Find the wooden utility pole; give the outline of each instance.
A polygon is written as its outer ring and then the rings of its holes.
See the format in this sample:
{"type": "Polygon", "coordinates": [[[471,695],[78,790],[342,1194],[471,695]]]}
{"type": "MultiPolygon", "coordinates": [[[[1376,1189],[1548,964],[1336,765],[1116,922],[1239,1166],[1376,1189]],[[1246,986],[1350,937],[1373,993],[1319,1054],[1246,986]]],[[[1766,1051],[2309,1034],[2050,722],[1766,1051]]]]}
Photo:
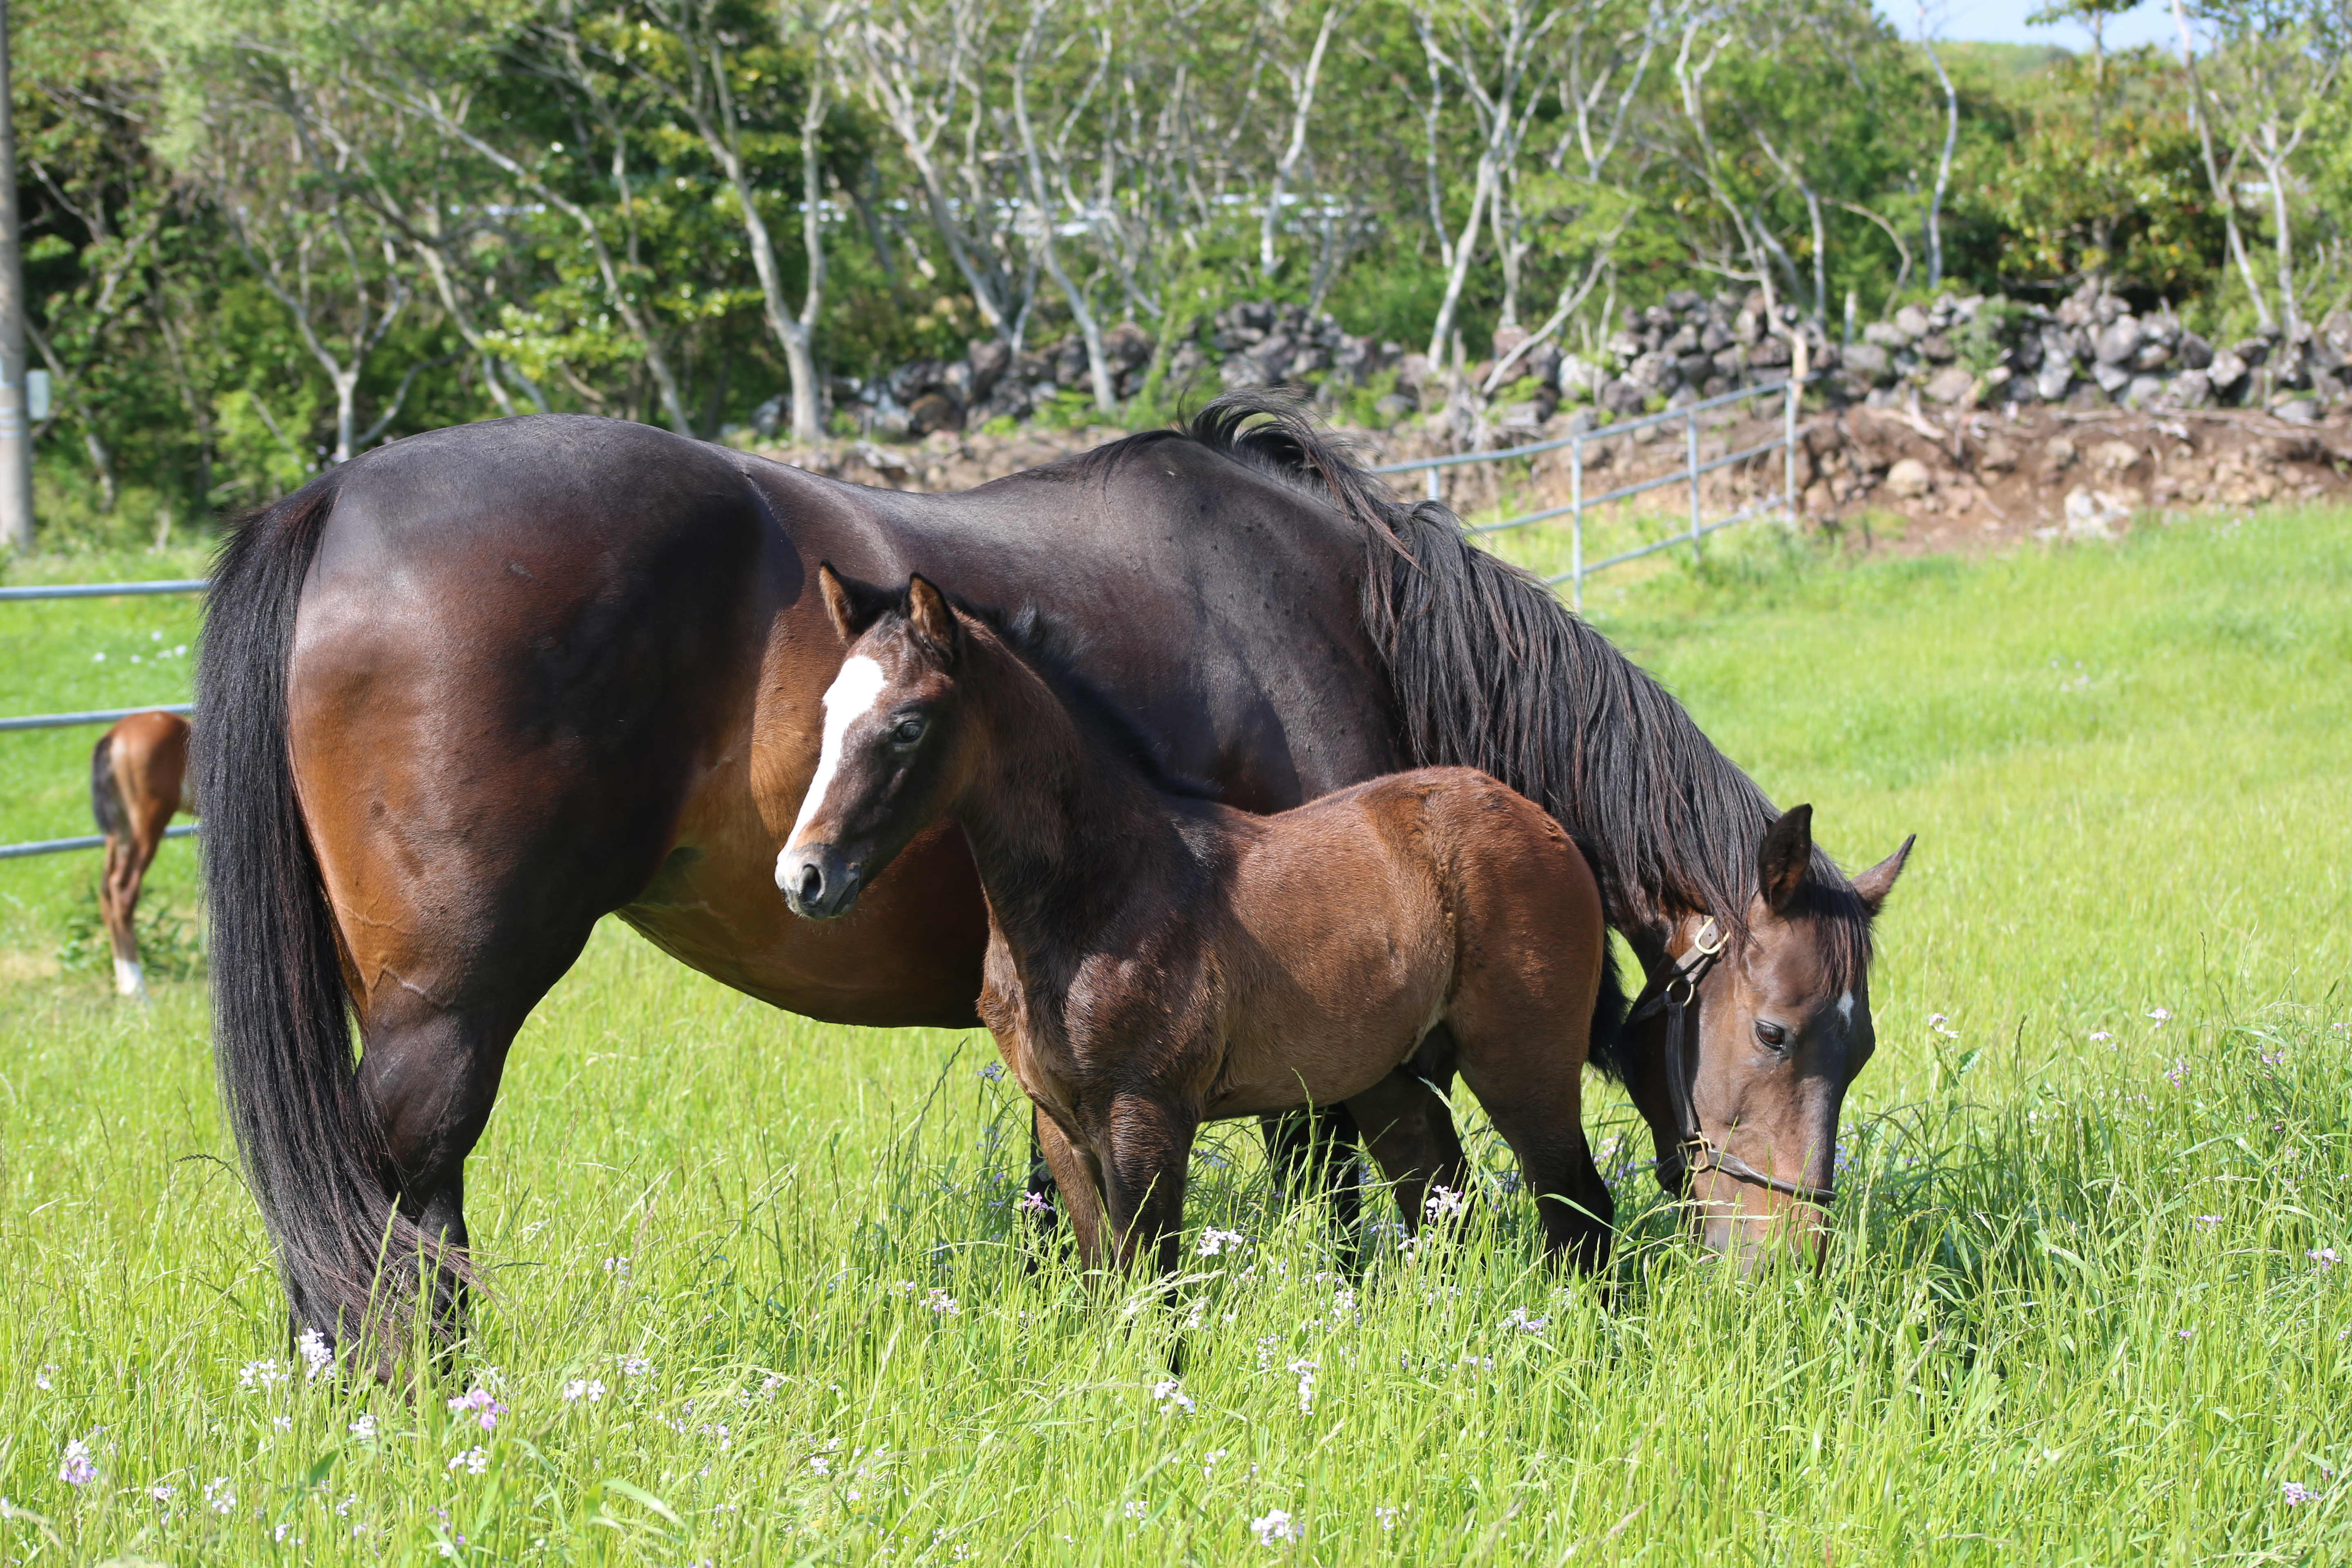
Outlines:
{"type": "Polygon", "coordinates": [[[26,342],[8,43],[7,0],[0,0],[0,546],[29,552],[34,542],[31,436],[26,394],[26,342]]]}

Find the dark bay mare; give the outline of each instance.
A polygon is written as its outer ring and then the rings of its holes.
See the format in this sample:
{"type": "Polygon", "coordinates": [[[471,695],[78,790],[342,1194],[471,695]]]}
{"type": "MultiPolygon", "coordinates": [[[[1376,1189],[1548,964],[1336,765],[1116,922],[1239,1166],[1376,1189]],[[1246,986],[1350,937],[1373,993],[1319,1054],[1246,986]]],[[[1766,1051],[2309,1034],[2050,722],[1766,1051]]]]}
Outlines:
{"type": "MultiPolygon", "coordinates": [[[[1559,820],[1597,874],[1608,916],[1656,979],[1614,1063],[1656,1136],[1662,1182],[1691,1195],[1709,1242],[1748,1247],[1781,1215],[1801,1236],[1818,1226],[1843,1092],[1870,1051],[1869,925],[1903,852],[1851,882],[1811,844],[1807,813],[1780,815],[1657,686],[1530,578],[1474,547],[1442,507],[1397,505],[1283,400],[1244,394],[1214,402],[1184,429],[1141,435],[958,495],[867,490],[635,424],[544,416],[447,428],[370,452],[245,521],[223,548],[206,607],[195,749],[212,947],[217,1069],[252,1188],[278,1249],[295,1324],[334,1336],[397,1326],[403,1291],[377,1287],[379,1259],[436,1250],[436,1322],[453,1330],[466,1277],[463,1163],[485,1130],[514,1033],[608,912],[713,978],[787,1010],[860,1025],[971,1026],[987,926],[961,836],[942,826],[917,838],[848,919],[814,924],[787,910],[772,871],[819,763],[824,694],[845,654],[814,581],[820,559],[869,582],[927,574],[982,604],[1036,606],[1082,648],[1089,676],[1153,740],[1162,762],[1244,810],[1271,813],[1410,765],[1471,765],[1514,787],[1559,820]]],[[[1425,1111],[1444,1138],[1454,1133],[1433,1092],[1425,1111]]]]}
{"type": "Polygon", "coordinates": [[[956,605],[919,574],[892,595],[820,565],[818,583],[850,654],[827,694],[821,761],[774,876],[793,911],[814,920],[844,919],[918,833],[945,819],[960,825],[987,898],[991,927],[979,1007],[1015,1079],[1040,1112],[1036,1127],[1084,1263],[1177,1267],[1191,1152],[1202,1121],[1344,1105],[1392,1188],[1407,1230],[1418,1235],[1432,1186],[1469,1187],[1458,1144],[1429,1136],[1418,1049],[1439,1028],[1454,1062],[1517,1158],[1552,1252],[1592,1269],[1606,1260],[1613,1209],[1581,1126],[1581,1079],[1610,959],[1598,884],[1559,824],[1507,786],[1468,768],[1422,769],[1388,775],[1267,817],[1237,811],[1151,765],[1148,750],[1036,628],[956,605]]]}

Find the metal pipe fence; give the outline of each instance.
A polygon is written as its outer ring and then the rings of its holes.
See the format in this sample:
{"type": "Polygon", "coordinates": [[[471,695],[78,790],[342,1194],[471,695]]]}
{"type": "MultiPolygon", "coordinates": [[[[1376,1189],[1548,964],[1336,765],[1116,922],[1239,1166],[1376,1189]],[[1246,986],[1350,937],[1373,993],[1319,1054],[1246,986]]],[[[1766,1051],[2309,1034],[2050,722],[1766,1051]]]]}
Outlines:
{"type": "MultiPolygon", "coordinates": [[[[102,847],[105,841],[101,836],[84,836],[0,846],[0,859],[5,859],[102,847]]],[[[183,824],[167,827],[163,836],[166,839],[194,837],[199,832],[199,825],[183,824]]]]}
{"type": "MultiPolygon", "coordinates": [[[[125,583],[64,584],[0,587],[0,602],[201,593],[208,584],[204,579],[125,583]]],[[[110,722],[142,712],[157,711],[184,715],[193,712],[192,703],[159,703],[137,707],[0,718],[0,733],[110,722]]],[[[99,835],[0,845],[0,860],[102,847],[105,839],[99,835]]],[[[194,825],[182,825],[166,828],[165,838],[188,837],[199,831],[194,825]]]]}
{"type": "Polygon", "coordinates": [[[137,713],[158,711],[185,716],[193,711],[193,704],[154,704],[128,708],[0,718],[0,732],[112,722],[137,713]]]}
{"type": "Polygon", "coordinates": [[[1602,571],[1687,542],[1697,563],[1705,535],[1775,511],[1795,514],[1798,413],[1803,384],[1814,377],[1804,374],[1781,383],[1745,388],[1661,413],[1496,451],[1450,455],[1379,466],[1370,471],[1382,474],[1425,472],[1427,499],[1439,500],[1439,472],[1444,468],[1528,458],[1564,448],[1570,453],[1570,502],[1465,529],[1471,535],[1492,535],[1566,516],[1570,519],[1570,570],[1545,579],[1549,585],[1570,584],[1573,607],[1580,612],[1585,582],[1602,571]],[[1585,561],[1585,513],[1672,484],[1687,486],[1687,529],[1591,563],[1585,561]],[[1586,447],[1678,422],[1684,425],[1684,464],[1678,470],[1588,497],[1583,493],[1586,447]],[[1777,393],[1782,398],[1782,431],[1777,438],[1703,462],[1699,456],[1699,418],[1705,413],[1777,393]],[[1729,516],[1708,521],[1703,518],[1700,479],[1717,469],[1764,457],[1775,451],[1784,452],[1781,489],[1729,516]]]}
{"type": "MultiPolygon", "coordinates": [[[[1746,388],[1670,411],[1496,451],[1449,455],[1375,467],[1374,473],[1425,472],[1427,498],[1439,500],[1441,469],[1529,458],[1566,447],[1570,454],[1570,501],[1466,530],[1474,535],[1495,535],[1567,515],[1570,520],[1570,570],[1546,579],[1549,584],[1570,584],[1572,605],[1580,612],[1585,581],[1603,571],[1687,542],[1697,562],[1705,535],[1773,511],[1794,512],[1797,413],[1805,375],[1780,384],[1746,388]],[[1676,483],[1688,486],[1688,529],[1591,563],[1584,561],[1585,512],[1676,483]],[[1586,446],[1623,437],[1680,420],[1685,426],[1683,469],[1588,497],[1583,492],[1586,446]],[[1780,437],[1704,462],[1699,458],[1698,418],[1706,412],[1777,393],[1783,398],[1783,429],[1780,437]],[[1715,470],[1776,452],[1785,452],[1782,490],[1729,516],[1709,521],[1703,518],[1699,479],[1715,470]]],[[[0,587],[0,602],[200,593],[209,585],[203,578],[146,582],[0,587]]],[[[184,703],[0,718],[0,732],[110,722],[142,711],[193,712],[192,705],[184,703]]],[[[103,837],[89,836],[0,846],[0,859],[99,847],[103,837]]],[[[193,826],[167,829],[166,837],[185,837],[197,832],[193,826]]]]}
{"type": "Polygon", "coordinates": [[[206,579],[190,579],[132,583],[62,584],[0,587],[0,602],[34,600],[181,594],[202,592],[209,585],[206,579]]]}

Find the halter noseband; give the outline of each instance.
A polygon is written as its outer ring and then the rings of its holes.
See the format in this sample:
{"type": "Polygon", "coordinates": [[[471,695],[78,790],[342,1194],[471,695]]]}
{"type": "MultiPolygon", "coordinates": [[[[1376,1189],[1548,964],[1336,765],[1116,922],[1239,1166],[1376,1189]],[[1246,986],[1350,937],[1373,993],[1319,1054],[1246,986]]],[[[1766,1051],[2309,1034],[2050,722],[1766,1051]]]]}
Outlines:
{"type": "Polygon", "coordinates": [[[1685,1047],[1694,1031],[1692,1017],[1698,1008],[1698,991],[1727,944],[1727,935],[1711,915],[1695,936],[1691,948],[1649,984],[1625,1017],[1628,1026],[1664,1013],[1668,1016],[1664,1054],[1670,1110],[1676,1127],[1673,1152],[1654,1163],[1662,1186],[1671,1194],[1681,1195],[1692,1177],[1710,1170],[1738,1181],[1823,1206],[1834,1200],[1834,1189],[1783,1180],[1760,1171],[1707,1138],[1700,1123],[1685,1047]]]}

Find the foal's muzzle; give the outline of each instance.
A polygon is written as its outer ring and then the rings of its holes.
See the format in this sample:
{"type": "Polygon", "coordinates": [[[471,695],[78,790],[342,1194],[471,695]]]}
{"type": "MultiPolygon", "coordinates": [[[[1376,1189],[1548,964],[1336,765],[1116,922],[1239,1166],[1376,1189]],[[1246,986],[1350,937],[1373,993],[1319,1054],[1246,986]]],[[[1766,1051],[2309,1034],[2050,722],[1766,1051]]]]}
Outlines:
{"type": "Polygon", "coordinates": [[[846,863],[834,845],[823,844],[789,848],[779,856],[775,879],[790,909],[797,915],[816,920],[831,919],[845,913],[855,905],[861,885],[860,867],[846,863]]]}

